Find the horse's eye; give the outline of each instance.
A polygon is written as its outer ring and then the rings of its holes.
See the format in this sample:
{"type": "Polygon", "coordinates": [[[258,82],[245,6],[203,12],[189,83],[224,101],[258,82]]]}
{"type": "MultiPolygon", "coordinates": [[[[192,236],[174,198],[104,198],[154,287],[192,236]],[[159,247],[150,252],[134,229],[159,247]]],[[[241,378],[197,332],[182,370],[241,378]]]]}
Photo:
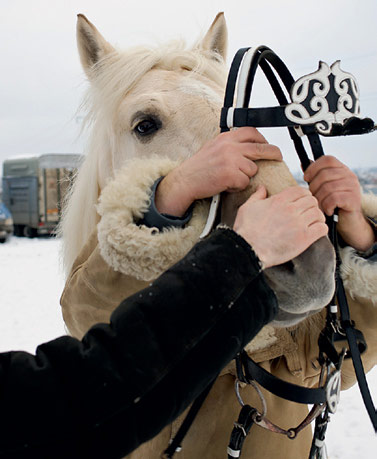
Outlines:
{"type": "Polygon", "coordinates": [[[160,123],[156,120],[152,118],[148,118],[139,122],[134,129],[137,135],[142,136],[142,137],[150,135],[157,131],[160,127],[161,123],[160,123]]]}

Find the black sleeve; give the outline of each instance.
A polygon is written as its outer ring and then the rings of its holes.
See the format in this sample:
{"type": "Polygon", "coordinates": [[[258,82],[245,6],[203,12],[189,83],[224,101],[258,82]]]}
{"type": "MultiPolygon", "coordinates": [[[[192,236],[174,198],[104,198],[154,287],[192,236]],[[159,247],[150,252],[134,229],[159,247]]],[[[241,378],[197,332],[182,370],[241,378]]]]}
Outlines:
{"type": "Polygon", "coordinates": [[[123,301],[112,315],[110,325],[100,324],[91,328],[81,342],[69,337],[63,337],[39,346],[35,356],[22,352],[8,352],[0,355],[0,457],[11,458],[120,458],[154,436],[184,410],[218,374],[221,370],[255,335],[277,312],[276,298],[264,279],[257,257],[245,241],[231,230],[217,230],[213,235],[196,245],[186,257],[163,275],[148,288],[123,301]]]}
{"type": "Polygon", "coordinates": [[[150,200],[150,204],[147,210],[142,219],[137,222],[138,225],[144,225],[150,228],[154,227],[161,231],[165,228],[172,227],[182,228],[189,222],[192,217],[193,211],[193,206],[192,204],[182,217],[173,216],[168,214],[164,214],[159,212],[155,204],[156,191],[159,184],[164,177],[162,176],[154,182],[151,188],[150,200]]]}

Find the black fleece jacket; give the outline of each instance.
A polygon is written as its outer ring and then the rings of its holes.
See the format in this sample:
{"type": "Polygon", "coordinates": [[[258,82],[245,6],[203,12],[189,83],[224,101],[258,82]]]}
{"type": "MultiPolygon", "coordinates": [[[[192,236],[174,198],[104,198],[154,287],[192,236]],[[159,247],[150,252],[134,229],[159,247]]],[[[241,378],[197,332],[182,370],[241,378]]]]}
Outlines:
{"type": "Polygon", "coordinates": [[[148,288],[123,301],[112,315],[110,324],[99,324],[91,328],[81,341],[68,337],[62,337],[39,346],[34,356],[24,352],[12,352],[0,354],[0,458],[72,459],[77,458],[106,459],[120,458],[157,434],[180,414],[216,377],[221,370],[256,334],[263,326],[273,319],[277,311],[277,300],[265,281],[257,257],[246,242],[231,230],[216,230],[205,240],[197,244],[186,257],[165,273],[148,288]]]}

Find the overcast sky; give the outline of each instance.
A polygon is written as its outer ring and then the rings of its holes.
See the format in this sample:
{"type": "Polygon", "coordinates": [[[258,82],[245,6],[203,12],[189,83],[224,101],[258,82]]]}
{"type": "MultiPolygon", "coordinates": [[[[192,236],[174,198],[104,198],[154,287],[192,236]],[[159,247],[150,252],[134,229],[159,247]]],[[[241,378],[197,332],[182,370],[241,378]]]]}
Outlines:
{"type": "MultiPolygon", "coordinates": [[[[377,120],[377,42],[376,38],[377,16],[377,0],[325,0],[305,1],[301,0],[225,1],[188,0],[184,2],[176,0],[144,0],[140,2],[123,0],[0,0],[0,161],[16,155],[56,152],[82,152],[84,139],[78,137],[80,122],[76,112],[86,86],[86,81],[78,60],[75,37],[76,13],[83,13],[94,23],[107,40],[119,47],[160,42],[177,37],[184,37],[188,43],[193,43],[200,33],[205,33],[218,11],[224,11],[229,31],[229,61],[240,47],[262,44],[270,46],[286,63],[296,78],[317,69],[319,59],[330,64],[339,58],[342,62],[342,68],[356,75],[361,93],[361,114],[377,120]]],[[[360,137],[324,139],[325,152],[334,155],[351,167],[377,166],[377,133],[360,137]]],[[[263,131],[270,142],[279,145],[291,169],[299,169],[285,131],[279,129],[263,131]]],[[[254,101],[261,105],[275,104],[268,88],[259,82],[258,94],[254,101]]]]}

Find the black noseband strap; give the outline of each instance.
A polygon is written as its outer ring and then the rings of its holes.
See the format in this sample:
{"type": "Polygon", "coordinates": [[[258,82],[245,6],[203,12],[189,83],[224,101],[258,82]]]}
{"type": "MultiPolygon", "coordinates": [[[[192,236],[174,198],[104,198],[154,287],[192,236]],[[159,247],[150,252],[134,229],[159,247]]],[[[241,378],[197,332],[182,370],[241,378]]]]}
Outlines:
{"type": "MultiPolygon", "coordinates": [[[[232,110],[232,127],[252,126],[257,128],[272,127],[297,127],[297,122],[287,118],[285,111],[286,107],[282,106],[274,107],[250,108],[236,108],[232,110]]],[[[351,117],[342,124],[333,124],[330,136],[354,135],[372,132],[375,128],[373,120],[369,118],[362,119],[355,117],[351,117]]],[[[220,127],[225,130],[227,129],[227,121],[229,117],[229,108],[223,107],[221,112],[220,127]]]]}

